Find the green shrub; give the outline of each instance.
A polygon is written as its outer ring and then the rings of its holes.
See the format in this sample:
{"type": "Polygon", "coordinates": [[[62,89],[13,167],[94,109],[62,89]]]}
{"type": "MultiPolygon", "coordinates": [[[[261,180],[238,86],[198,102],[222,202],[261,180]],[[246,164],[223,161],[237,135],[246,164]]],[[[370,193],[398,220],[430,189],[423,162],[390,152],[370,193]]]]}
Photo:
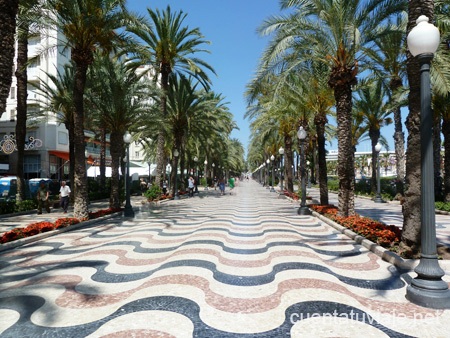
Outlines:
{"type": "Polygon", "coordinates": [[[17,203],[15,207],[15,211],[19,212],[22,211],[26,211],[33,210],[37,208],[37,201],[35,200],[24,200],[21,202],[17,203]]]}
{"type": "Polygon", "coordinates": [[[157,200],[161,197],[162,193],[162,189],[158,186],[154,184],[148,189],[148,190],[144,192],[144,196],[150,201],[157,200]]]}

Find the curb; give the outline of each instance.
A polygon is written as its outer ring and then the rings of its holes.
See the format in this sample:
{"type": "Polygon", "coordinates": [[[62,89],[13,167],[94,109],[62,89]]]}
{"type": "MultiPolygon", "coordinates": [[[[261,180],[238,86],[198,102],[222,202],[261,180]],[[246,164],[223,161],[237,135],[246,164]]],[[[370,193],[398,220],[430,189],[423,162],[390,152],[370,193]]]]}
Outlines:
{"type": "Polygon", "coordinates": [[[341,233],[352,239],[357,243],[361,245],[381,258],[385,261],[397,267],[402,270],[407,270],[404,272],[412,271],[419,262],[415,260],[406,260],[399,256],[395,253],[373,242],[343,226],[314,211],[310,209],[312,213],[312,215],[329,225],[341,233]]]}
{"type": "Polygon", "coordinates": [[[101,217],[86,221],[81,222],[76,224],[73,224],[63,228],[57,229],[43,233],[40,233],[36,235],[19,239],[15,241],[10,242],[0,245],[0,254],[8,250],[13,249],[17,247],[35,242],[62,233],[77,229],[82,227],[91,225],[103,220],[109,219],[123,213],[122,211],[115,213],[111,214],[101,217]]]}

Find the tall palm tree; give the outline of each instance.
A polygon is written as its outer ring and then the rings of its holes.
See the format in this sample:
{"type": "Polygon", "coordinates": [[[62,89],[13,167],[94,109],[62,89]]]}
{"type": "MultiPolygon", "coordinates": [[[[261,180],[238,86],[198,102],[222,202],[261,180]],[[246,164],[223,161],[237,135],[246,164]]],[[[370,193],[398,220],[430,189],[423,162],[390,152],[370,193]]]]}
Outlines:
{"type": "Polygon", "coordinates": [[[269,18],[263,25],[261,31],[267,34],[277,30],[277,41],[270,46],[272,53],[267,55],[268,59],[274,59],[279,53],[290,53],[294,52],[299,61],[314,58],[328,64],[330,73],[328,84],[333,90],[336,103],[337,127],[338,137],[339,213],[342,217],[354,214],[354,154],[351,129],[352,95],[352,86],[356,84],[358,71],[360,63],[363,67],[366,56],[362,47],[369,45],[375,37],[376,27],[393,14],[404,8],[405,3],[399,2],[373,0],[369,1],[355,0],[346,1],[314,0],[281,0],[281,9],[292,9],[289,15],[269,18]]]}
{"type": "Polygon", "coordinates": [[[90,91],[86,96],[90,106],[95,112],[95,119],[98,124],[106,128],[110,133],[111,175],[110,208],[120,208],[119,177],[120,158],[123,158],[125,147],[123,137],[126,131],[130,131],[137,130],[137,127],[144,121],[153,119],[148,113],[151,111],[148,107],[148,86],[150,85],[141,79],[142,74],[138,75],[134,69],[127,66],[125,62],[107,55],[103,56],[96,54],[95,62],[89,72],[90,86],[90,91]]]}
{"type": "Polygon", "coordinates": [[[404,90],[403,83],[406,76],[406,67],[405,60],[406,56],[405,45],[405,35],[407,20],[406,13],[402,13],[392,22],[388,22],[388,34],[383,34],[374,40],[374,46],[366,51],[373,62],[369,66],[375,77],[381,81],[386,88],[386,93],[389,98],[391,109],[393,113],[394,129],[394,139],[397,167],[396,190],[402,197],[404,193],[405,161],[405,138],[402,125],[401,109],[402,103],[397,101],[400,92],[404,90]]]}
{"type": "Polygon", "coordinates": [[[74,146],[75,142],[74,137],[73,119],[74,109],[73,95],[74,79],[74,67],[72,63],[64,65],[62,71],[57,70],[57,75],[46,73],[47,78],[51,81],[41,81],[41,87],[38,91],[44,100],[43,101],[43,110],[55,113],[58,121],[64,125],[68,131],[69,139],[69,178],[70,182],[73,182],[75,165],[75,159],[74,146]]]}
{"type": "Polygon", "coordinates": [[[11,83],[12,83],[15,48],[16,18],[17,16],[19,0],[0,0],[0,28],[2,32],[0,35],[0,45],[2,46],[2,50],[0,54],[0,118],[6,109],[6,101],[9,95],[11,83]]]}
{"type": "Polygon", "coordinates": [[[23,166],[24,160],[27,114],[27,94],[28,90],[27,77],[28,53],[28,38],[39,33],[39,25],[37,24],[40,20],[43,14],[39,7],[41,7],[37,0],[26,0],[19,3],[17,38],[17,66],[15,74],[17,81],[17,99],[16,122],[15,132],[17,148],[17,187],[16,202],[19,203],[25,198],[25,191],[24,170],[23,166]],[[33,30],[29,29],[33,24],[33,30]]]}
{"type": "MultiPolygon", "coordinates": [[[[407,73],[409,86],[408,105],[409,113],[406,120],[406,125],[408,132],[406,157],[405,190],[405,199],[402,207],[403,215],[403,223],[402,236],[400,246],[400,251],[410,253],[419,251],[420,247],[421,210],[420,206],[421,186],[421,178],[420,125],[420,67],[417,59],[407,52],[407,73]]],[[[407,35],[415,27],[417,18],[421,15],[426,15],[432,22],[434,15],[434,1],[430,0],[410,0],[408,3],[408,14],[407,35]]]]}
{"type": "Polygon", "coordinates": [[[75,162],[74,189],[75,193],[74,206],[74,216],[81,219],[88,219],[87,176],[86,178],[85,157],[84,121],[85,120],[84,97],[88,69],[94,60],[94,52],[99,49],[108,54],[119,45],[125,45],[126,31],[118,30],[126,25],[129,18],[126,11],[125,0],[81,0],[75,1],[47,0],[48,9],[53,15],[49,16],[49,25],[60,28],[66,39],[66,45],[71,51],[71,58],[75,65],[73,99],[74,97],[74,144],[75,162]]]}
{"type": "MultiPolygon", "coordinates": [[[[163,11],[147,9],[148,14],[151,20],[151,24],[144,22],[134,26],[129,29],[143,41],[143,47],[138,52],[138,56],[143,64],[148,64],[152,66],[156,73],[160,81],[162,92],[160,101],[162,114],[167,116],[167,98],[170,82],[170,75],[173,73],[186,73],[199,80],[205,88],[209,87],[210,80],[205,70],[214,71],[212,67],[202,60],[193,56],[200,52],[209,52],[199,46],[210,43],[203,36],[198,28],[190,29],[186,26],[183,26],[186,15],[181,11],[172,13],[170,5],[163,11]]],[[[164,164],[164,146],[165,142],[163,129],[158,135],[156,161],[157,161],[155,184],[160,185],[162,172],[164,164]]]]}
{"type": "MultiPolygon", "coordinates": [[[[381,81],[374,80],[367,83],[363,83],[358,90],[358,96],[355,101],[355,110],[360,113],[363,119],[363,123],[367,126],[369,137],[371,141],[371,146],[373,163],[378,163],[378,153],[375,149],[376,144],[379,142],[382,127],[391,124],[393,120],[388,116],[392,113],[384,108],[386,102],[383,102],[385,95],[381,81]]],[[[377,184],[377,176],[376,167],[375,164],[372,168],[371,190],[375,195],[377,184]]]]}

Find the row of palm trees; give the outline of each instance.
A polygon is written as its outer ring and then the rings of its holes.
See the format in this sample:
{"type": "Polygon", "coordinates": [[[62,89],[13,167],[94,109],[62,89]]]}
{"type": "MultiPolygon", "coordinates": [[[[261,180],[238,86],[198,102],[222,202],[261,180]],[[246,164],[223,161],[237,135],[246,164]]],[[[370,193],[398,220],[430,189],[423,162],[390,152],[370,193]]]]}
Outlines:
{"type": "MultiPolygon", "coordinates": [[[[337,138],[338,142],[339,215],[346,216],[355,214],[354,200],[355,166],[354,152],[358,143],[370,138],[373,162],[378,161],[375,146],[378,142],[387,144],[386,138],[381,135],[381,127],[394,122],[394,136],[397,165],[397,190],[404,194],[405,201],[403,205],[404,221],[402,244],[403,250],[417,250],[420,244],[420,138],[418,131],[420,120],[420,83],[418,63],[406,49],[406,35],[414,26],[419,15],[427,15],[441,30],[442,44],[433,62],[432,74],[433,90],[433,106],[436,118],[434,134],[436,151],[435,162],[439,164],[440,135],[442,130],[446,145],[450,137],[444,127],[448,128],[447,112],[450,83],[448,56],[448,1],[427,1],[353,0],[345,1],[323,0],[280,0],[280,8],[284,14],[270,17],[263,22],[259,29],[260,34],[270,36],[270,41],[262,56],[257,73],[247,87],[248,109],[246,116],[251,122],[252,133],[248,156],[249,166],[256,168],[282,145],[285,149],[285,168],[292,168],[293,151],[298,151],[295,133],[300,126],[308,131],[307,146],[308,159],[317,170],[320,189],[320,203],[328,204],[326,158],[325,142],[337,138]],[[404,135],[400,108],[408,105],[409,113],[406,122],[408,133],[408,146],[405,152],[404,135]],[[336,127],[328,125],[329,118],[336,119],[336,127]]],[[[450,170],[445,170],[445,194],[450,198],[450,170]]],[[[286,189],[293,190],[292,175],[289,169],[285,174],[287,180],[286,189]]],[[[446,148],[445,159],[450,157],[450,148],[446,148]]],[[[446,161],[445,169],[450,169],[450,161],[446,161]]]]}
{"type": "MultiPolygon", "coordinates": [[[[23,42],[26,57],[27,38],[32,31],[38,34],[46,29],[59,29],[65,37],[58,47],[70,50],[71,60],[57,76],[47,75],[52,83],[44,83],[40,89],[45,103],[44,112],[54,112],[69,131],[71,181],[74,189],[74,216],[82,219],[88,217],[88,207],[85,156],[85,130],[93,130],[102,143],[100,158],[100,176],[104,181],[106,162],[106,139],[109,134],[112,175],[110,198],[111,208],[120,206],[119,166],[124,166],[123,161],[125,145],[123,139],[125,132],[130,131],[136,141],[145,145],[147,160],[154,160],[157,164],[156,184],[160,184],[162,173],[168,160],[172,160],[172,168],[193,168],[193,157],[204,158],[237,172],[244,170],[243,148],[239,141],[230,138],[230,134],[236,125],[222,95],[209,90],[212,84],[207,72],[214,73],[214,69],[195,55],[207,51],[201,47],[208,43],[197,29],[190,29],[182,23],[187,15],[182,12],[172,12],[169,6],[163,11],[147,9],[148,18],[129,12],[125,5],[125,0],[88,0],[72,1],[48,0],[43,3],[38,1],[21,1],[17,27],[26,27],[23,42]],[[179,151],[180,157],[172,156],[175,149],[179,151]]],[[[25,115],[17,127],[26,130],[26,89],[25,85],[25,115]]],[[[20,70],[26,74],[26,60],[20,70]]],[[[17,187],[20,192],[23,182],[17,187]]]]}

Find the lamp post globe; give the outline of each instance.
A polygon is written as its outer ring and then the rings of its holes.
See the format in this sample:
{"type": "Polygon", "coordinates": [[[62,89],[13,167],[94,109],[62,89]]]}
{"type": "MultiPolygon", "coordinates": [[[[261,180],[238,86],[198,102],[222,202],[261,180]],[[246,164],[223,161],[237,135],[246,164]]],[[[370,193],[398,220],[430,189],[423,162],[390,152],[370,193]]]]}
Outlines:
{"type": "Polygon", "coordinates": [[[380,174],[380,167],[379,154],[381,150],[381,146],[382,147],[380,143],[377,143],[375,146],[376,157],[377,173],[377,192],[375,197],[374,200],[375,203],[385,203],[381,196],[380,174]]]}
{"type": "Polygon", "coordinates": [[[305,163],[305,154],[304,145],[307,134],[306,130],[301,126],[300,126],[297,132],[297,136],[300,142],[300,154],[301,152],[300,161],[301,184],[302,195],[301,198],[301,204],[298,210],[298,215],[311,215],[311,211],[306,205],[306,186],[305,163]]]}
{"type": "Polygon", "coordinates": [[[433,118],[431,110],[431,97],[430,66],[433,55],[436,51],[440,42],[439,30],[431,24],[426,16],[422,15],[416,21],[417,25],[412,29],[407,38],[408,48],[412,55],[418,59],[420,66],[420,84],[421,116],[420,127],[421,149],[421,254],[420,261],[414,271],[418,274],[407,287],[406,298],[411,302],[421,306],[438,309],[450,309],[450,292],[448,284],[441,279],[445,274],[438,261],[435,221],[433,146],[432,142],[433,128],[433,118]]]}
{"type": "Polygon", "coordinates": [[[126,145],[126,168],[125,183],[126,201],[124,211],[124,216],[127,217],[134,217],[134,212],[131,204],[130,195],[130,174],[129,176],[130,169],[130,165],[129,146],[131,142],[132,138],[131,134],[127,131],[126,131],[123,137],[123,140],[126,145]]]}

